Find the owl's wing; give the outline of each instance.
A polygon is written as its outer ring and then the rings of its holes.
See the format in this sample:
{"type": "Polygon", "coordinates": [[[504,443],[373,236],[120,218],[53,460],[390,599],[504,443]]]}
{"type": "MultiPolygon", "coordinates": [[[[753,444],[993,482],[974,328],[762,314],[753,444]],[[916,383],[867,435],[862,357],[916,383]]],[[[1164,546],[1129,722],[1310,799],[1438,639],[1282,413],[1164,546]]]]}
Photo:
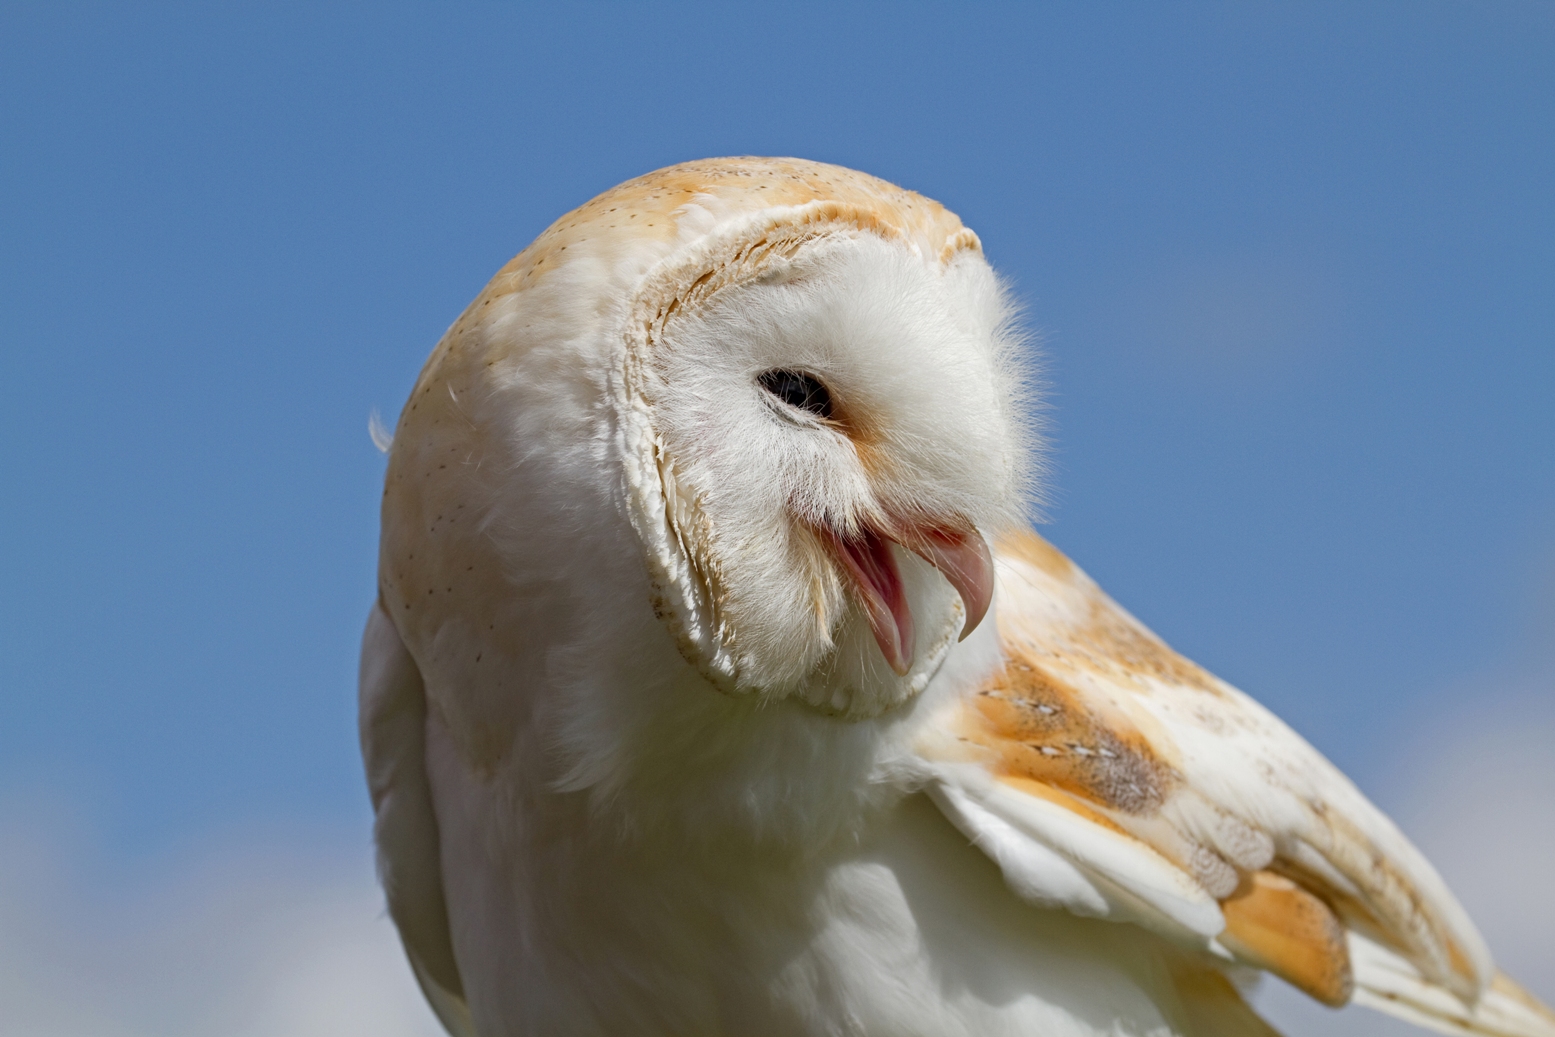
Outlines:
{"type": "Polygon", "coordinates": [[[381,604],[376,602],[370,613],[362,644],[359,692],[359,731],[373,807],[379,872],[390,910],[419,984],[442,1024],[453,1037],[475,1037],[452,945],[442,879],[438,828],[424,761],[426,709],[422,676],[381,604]]]}
{"type": "Polygon", "coordinates": [[[1108,597],[1064,555],[1032,533],[1002,542],[997,554],[997,617],[1005,657],[1002,669],[945,709],[916,747],[933,775],[928,791],[951,821],[999,865],[1011,890],[1034,904],[1141,925],[1214,957],[1271,971],[1328,1005],[1361,1002],[1447,1033],[1555,1037],[1555,1015],[1495,971],[1483,941],[1433,868],[1386,817],[1319,753],[1254,700],[1177,654],[1108,597]]]}

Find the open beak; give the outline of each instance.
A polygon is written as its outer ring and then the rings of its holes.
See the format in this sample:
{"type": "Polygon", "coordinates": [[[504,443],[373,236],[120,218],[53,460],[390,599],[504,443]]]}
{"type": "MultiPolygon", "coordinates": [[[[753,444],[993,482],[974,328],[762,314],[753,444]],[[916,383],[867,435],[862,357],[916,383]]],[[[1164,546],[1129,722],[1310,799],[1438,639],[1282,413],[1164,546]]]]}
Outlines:
{"type": "Polygon", "coordinates": [[[921,556],[943,574],[961,596],[966,617],[960,639],[964,639],[980,624],[991,604],[994,580],[993,560],[987,542],[974,530],[963,531],[942,527],[919,528],[909,527],[892,537],[868,527],[852,539],[829,533],[834,551],[849,575],[882,653],[895,673],[905,677],[914,655],[914,626],[899,572],[889,549],[893,541],[921,556]]]}

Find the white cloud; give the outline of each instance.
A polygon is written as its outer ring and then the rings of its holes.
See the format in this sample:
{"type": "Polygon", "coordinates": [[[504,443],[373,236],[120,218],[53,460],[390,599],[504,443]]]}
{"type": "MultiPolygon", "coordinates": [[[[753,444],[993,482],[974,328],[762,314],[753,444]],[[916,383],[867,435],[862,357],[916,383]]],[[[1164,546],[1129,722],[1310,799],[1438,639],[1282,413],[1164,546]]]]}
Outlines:
{"type": "Polygon", "coordinates": [[[61,839],[39,836],[47,827],[8,819],[0,835],[0,1037],[388,1037],[439,1037],[443,1033],[423,1004],[382,906],[365,845],[349,852],[306,838],[247,839],[241,844],[193,853],[190,860],[145,881],[124,883],[119,876],[88,879],[79,874],[82,855],[61,839]]]}

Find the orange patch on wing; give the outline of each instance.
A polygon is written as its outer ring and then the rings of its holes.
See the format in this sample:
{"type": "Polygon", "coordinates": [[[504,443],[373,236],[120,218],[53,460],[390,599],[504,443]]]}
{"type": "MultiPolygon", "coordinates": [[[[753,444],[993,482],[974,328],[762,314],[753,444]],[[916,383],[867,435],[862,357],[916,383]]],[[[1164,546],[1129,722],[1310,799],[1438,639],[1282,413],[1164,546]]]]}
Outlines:
{"type": "Polygon", "coordinates": [[[1207,671],[1180,655],[1135,622],[1108,599],[1103,599],[1092,607],[1088,621],[1073,632],[1075,646],[1105,660],[1107,667],[1119,666],[1133,673],[1149,675],[1165,682],[1190,687],[1215,695],[1222,694],[1218,684],[1207,671]]]}
{"type": "Polygon", "coordinates": [[[1239,957],[1282,978],[1320,1002],[1337,1008],[1350,1002],[1354,981],[1343,927],[1329,905],[1291,880],[1264,870],[1253,874],[1243,891],[1221,903],[1227,925],[1219,941],[1239,957]]]}
{"type": "Polygon", "coordinates": [[[1104,716],[1088,706],[1079,691],[1044,671],[1034,658],[1016,652],[968,702],[964,737],[996,754],[992,769],[1001,778],[1038,783],[1103,807],[1137,815],[1152,813],[1162,802],[1175,774],[1157,758],[1146,738],[1123,716],[1104,716]]]}
{"type": "Polygon", "coordinates": [[[1010,531],[1000,538],[997,546],[1000,553],[1012,555],[1032,565],[1055,579],[1067,582],[1075,571],[1074,564],[1058,549],[1030,529],[1010,531]]]}
{"type": "Polygon", "coordinates": [[[1046,784],[1022,777],[1004,775],[999,778],[1000,782],[1020,792],[1061,806],[1088,821],[1123,835],[1132,835],[1110,818],[1089,806],[1083,801],[1068,793],[1046,784]]]}
{"type": "Polygon", "coordinates": [[[1062,655],[1073,663],[1110,677],[1121,675],[1145,676],[1217,695],[1223,693],[1219,682],[1201,667],[1172,650],[1096,587],[1063,553],[1031,530],[1019,530],[1001,538],[998,551],[1030,564],[1051,579],[1083,595],[1083,614],[1071,616],[1065,631],[1062,655]]]}
{"type": "Polygon", "coordinates": [[[1305,887],[1317,892],[1349,927],[1366,933],[1407,957],[1432,981],[1439,983],[1461,998],[1470,999],[1478,995],[1480,980],[1471,959],[1440,914],[1431,909],[1422,892],[1395,859],[1378,850],[1368,835],[1350,819],[1318,802],[1312,806],[1329,835],[1326,852],[1331,859],[1341,852],[1346,853],[1349,874],[1365,871],[1367,878],[1364,901],[1335,886],[1323,876],[1284,858],[1273,866],[1305,887]]]}

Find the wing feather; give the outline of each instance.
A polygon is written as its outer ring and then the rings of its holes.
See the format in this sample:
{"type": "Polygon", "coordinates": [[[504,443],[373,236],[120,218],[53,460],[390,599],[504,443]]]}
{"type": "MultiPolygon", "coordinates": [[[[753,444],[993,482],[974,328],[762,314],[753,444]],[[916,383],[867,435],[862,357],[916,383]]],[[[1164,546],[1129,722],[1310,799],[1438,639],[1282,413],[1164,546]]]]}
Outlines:
{"type": "Polygon", "coordinates": [[[1354,975],[1343,926],[1327,903],[1291,880],[1271,872],[1256,872],[1238,893],[1223,903],[1227,925],[1219,940],[1241,961],[1272,972],[1332,1008],[1348,1004],[1354,993],[1354,975]]]}
{"type": "Polygon", "coordinates": [[[379,873],[389,906],[417,980],[440,1021],[453,1037],[475,1037],[452,944],[442,879],[438,830],[424,761],[426,708],[421,674],[380,603],[374,603],[363,638],[359,691],[360,738],[374,812],[379,873]]]}
{"type": "Polygon", "coordinates": [[[1555,1032],[1555,1014],[1503,973],[1496,973],[1485,992],[1471,1005],[1423,977],[1413,963],[1399,953],[1352,931],[1349,935],[1350,953],[1357,972],[1356,1002],[1444,1034],[1496,1037],[1544,1037],[1555,1032]]]}
{"type": "Polygon", "coordinates": [[[1555,1022],[1541,1005],[1497,976],[1481,937],[1427,860],[1332,764],[1258,703],[1168,648],[1051,545],[1028,532],[1006,539],[997,553],[997,613],[1004,665],[978,687],[948,706],[917,746],[933,775],[930,793],[950,819],[1000,865],[1012,889],[1033,903],[1139,924],[1220,957],[1275,972],[1325,1003],[1362,1002],[1450,1032],[1555,1037],[1555,1022]]]}

